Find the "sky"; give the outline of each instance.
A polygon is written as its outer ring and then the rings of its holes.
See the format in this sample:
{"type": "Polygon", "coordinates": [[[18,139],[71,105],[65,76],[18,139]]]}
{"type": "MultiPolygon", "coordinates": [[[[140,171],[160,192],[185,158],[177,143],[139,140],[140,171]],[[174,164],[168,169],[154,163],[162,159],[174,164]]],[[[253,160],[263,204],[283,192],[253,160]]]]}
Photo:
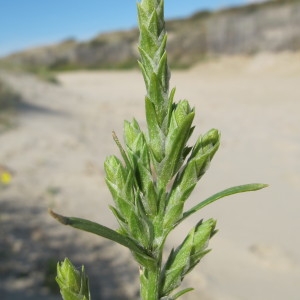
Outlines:
{"type": "MultiPolygon", "coordinates": [[[[87,40],[102,32],[124,29],[129,29],[137,26],[136,5],[137,0],[113,0],[109,1],[99,0],[19,0],[0,0],[0,56],[4,56],[14,52],[28,48],[56,43],[69,38],[74,38],[80,41],[87,40]]],[[[214,10],[226,7],[246,4],[252,2],[259,2],[259,0],[253,1],[247,0],[165,0],[165,15],[166,19],[185,17],[190,15],[197,11],[207,9],[214,10]]]]}

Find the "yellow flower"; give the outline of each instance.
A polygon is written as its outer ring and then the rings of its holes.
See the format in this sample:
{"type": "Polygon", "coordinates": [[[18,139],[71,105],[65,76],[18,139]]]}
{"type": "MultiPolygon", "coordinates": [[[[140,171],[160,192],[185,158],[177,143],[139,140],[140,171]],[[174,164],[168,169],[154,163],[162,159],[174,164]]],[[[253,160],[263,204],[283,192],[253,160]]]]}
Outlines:
{"type": "Polygon", "coordinates": [[[0,177],[0,182],[4,184],[5,185],[11,184],[9,183],[12,181],[12,177],[10,173],[6,171],[2,171],[4,172],[1,172],[0,177]]]}

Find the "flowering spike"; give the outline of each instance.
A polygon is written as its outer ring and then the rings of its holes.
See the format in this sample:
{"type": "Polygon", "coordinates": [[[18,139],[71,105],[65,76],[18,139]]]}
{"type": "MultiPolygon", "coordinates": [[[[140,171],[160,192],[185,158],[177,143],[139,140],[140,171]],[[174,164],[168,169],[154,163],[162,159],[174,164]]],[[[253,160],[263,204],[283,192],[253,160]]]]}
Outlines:
{"type": "MultiPolygon", "coordinates": [[[[183,220],[210,203],[229,195],[264,188],[263,184],[252,184],[230,188],[213,195],[185,212],[185,203],[199,181],[208,169],[209,165],[220,145],[220,135],[218,130],[212,129],[198,139],[193,147],[189,146],[188,142],[195,128],[193,124],[195,112],[187,100],[174,102],[175,89],[169,91],[170,74],[166,50],[167,38],[164,19],[164,0],[142,0],[137,5],[140,32],[139,47],[140,59],[139,63],[146,86],[145,106],[147,127],[145,134],[136,120],[124,122],[124,147],[113,132],[113,137],[120,151],[123,162],[115,156],[109,156],[105,162],[106,182],[115,204],[111,209],[119,224],[119,229],[115,231],[102,225],[83,219],[63,217],[52,212],[53,216],[62,223],[112,240],[130,249],[140,268],[140,282],[141,300],[175,300],[192,289],[182,290],[172,295],[188,272],[192,270],[209,251],[207,247],[210,239],[216,232],[215,227],[216,221],[212,219],[200,222],[192,229],[179,247],[171,252],[167,261],[163,263],[164,244],[169,233],[183,220]]],[[[76,281],[79,275],[74,271],[73,281],[76,281]]]]}

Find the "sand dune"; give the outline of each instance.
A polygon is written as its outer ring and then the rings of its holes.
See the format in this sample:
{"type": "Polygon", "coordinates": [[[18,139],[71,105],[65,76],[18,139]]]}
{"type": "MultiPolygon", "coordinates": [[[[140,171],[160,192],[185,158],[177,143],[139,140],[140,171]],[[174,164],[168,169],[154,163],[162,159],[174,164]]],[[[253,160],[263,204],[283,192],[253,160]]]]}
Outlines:
{"type": "MultiPolygon", "coordinates": [[[[172,72],[171,86],[177,86],[177,100],[187,98],[196,108],[195,137],[213,127],[218,128],[222,133],[222,145],[209,169],[186,206],[191,206],[211,194],[233,185],[255,182],[270,183],[270,188],[257,192],[234,196],[214,204],[183,224],[176,233],[171,235],[168,241],[169,248],[178,244],[192,225],[201,218],[217,218],[219,231],[210,244],[213,250],[203,261],[197,269],[186,278],[185,286],[195,286],[196,290],[182,299],[227,300],[298,300],[300,295],[299,213],[300,175],[300,54],[283,53],[278,55],[262,54],[250,58],[244,57],[225,58],[201,64],[190,70],[172,72]]],[[[114,129],[121,138],[123,121],[134,117],[145,127],[143,100],[145,91],[140,73],[136,71],[85,72],[63,73],[59,75],[60,86],[48,85],[26,75],[1,74],[10,84],[24,96],[25,102],[18,116],[19,127],[0,135],[0,163],[15,171],[14,180],[8,188],[0,191],[1,236],[0,251],[6,251],[7,259],[1,259],[1,281],[0,290],[5,299],[59,299],[58,295],[51,294],[44,286],[44,269],[50,259],[62,259],[67,255],[78,264],[84,263],[91,277],[94,299],[137,299],[138,282],[137,268],[126,249],[56,224],[47,214],[48,206],[64,214],[90,218],[108,226],[117,227],[108,207],[112,201],[104,182],[103,163],[106,156],[118,153],[110,134],[114,129]]]]}

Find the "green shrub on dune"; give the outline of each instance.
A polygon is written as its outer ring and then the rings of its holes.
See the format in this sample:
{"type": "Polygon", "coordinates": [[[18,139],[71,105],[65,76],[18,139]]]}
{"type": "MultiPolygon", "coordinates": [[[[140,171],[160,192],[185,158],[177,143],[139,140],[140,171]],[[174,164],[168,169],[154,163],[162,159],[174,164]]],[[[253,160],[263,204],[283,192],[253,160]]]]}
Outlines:
{"type": "Polygon", "coordinates": [[[20,102],[21,96],[16,92],[6,83],[0,78],[0,133],[6,130],[15,126],[15,118],[12,116],[14,115],[17,104],[20,102]]]}
{"type": "Polygon", "coordinates": [[[14,108],[16,105],[20,100],[20,95],[19,95],[10,87],[2,80],[0,78],[0,113],[1,113],[5,110],[14,108]]]}

